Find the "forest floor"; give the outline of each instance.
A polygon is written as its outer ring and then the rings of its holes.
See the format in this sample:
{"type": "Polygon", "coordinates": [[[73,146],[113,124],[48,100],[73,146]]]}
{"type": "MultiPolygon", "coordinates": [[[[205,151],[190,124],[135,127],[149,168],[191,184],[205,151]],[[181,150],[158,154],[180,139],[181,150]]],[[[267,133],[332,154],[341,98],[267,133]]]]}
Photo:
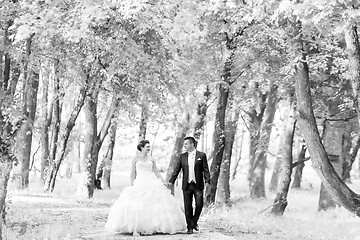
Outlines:
{"type": "MultiPolygon", "coordinates": [[[[134,237],[130,235],[108,233],[104,228],[107,217],[108,211],[111,205],[110,203],[89,202],[84,202],[61,199],[43,195],[27,194],[11,194],[8,206],[8,214],[15,216],[14,212],[21,213],[21,218],[17,220],[13,219],[8,222],[8,227],[10,228],[13,235],[9,234],[9,239],[98,239],[139,239],[139,237],[134,237]]],[[[162,234],[149,236],[141,236],[141,238],[148,239],[219,239],[235,239],[221,232],[221,229],[212,228],[201,222],[202,228],[200,232],[189,235],[182,233],[171,235],[162,234]]]]}
{"type": "MultiPolygon", "coordinates": [[[[156,235],[135,237],[129,235],[108,233],[104,227],[110,207],[120,193],[122,188],[127,185],[123,175],[113,177],[119,179],[111,190],[96,191],[92,200],[80,200],[75,197],[76,177],[71,179],[60,178],[57,184],[55,192],[50,194],[42,193],[40,186],[34,183],[28,190],[20,191],[10,190],[7,199],[7,225],[5,229],[5,239],[13,240],[52,239],[92,239],[96,240],[113,239],[196,239],[218,239],[225,240],[229,239],[250,240],[286,240],[290,239],[299,240],[360,240],[359,219],[341,207],[325,212],[316,212],[319,189],[311,187],[298,190],[291,190],[289,194],[289,204],[283,217],[270,216],[268,207],[272,205],[273,197],[270,193],[267,198],[255,201],[247,198],[245,194],[240,193],[246,191],[245,187],[233,183],[233,193],[234,203],[232,207],[222,207],[218,206],[204,209],[199,223],[200,231],[190,235],[183,233],[172,235],[160,234],[156,235]]],[[[360,181],[356,180],[349,186],[359,190],[360,181]]]]}

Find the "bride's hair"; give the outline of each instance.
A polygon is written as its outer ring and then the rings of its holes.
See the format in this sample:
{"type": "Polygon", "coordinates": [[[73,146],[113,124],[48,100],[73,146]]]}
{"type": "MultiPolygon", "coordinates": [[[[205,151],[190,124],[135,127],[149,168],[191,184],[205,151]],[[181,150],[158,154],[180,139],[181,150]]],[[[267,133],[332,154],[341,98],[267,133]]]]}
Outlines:
{"type": "Polygon", "coordinates": [[[145,145],[151,143],[147,140],[141,140],[137,146],[138,151],[142,151],[142,149],[145,145]]]}

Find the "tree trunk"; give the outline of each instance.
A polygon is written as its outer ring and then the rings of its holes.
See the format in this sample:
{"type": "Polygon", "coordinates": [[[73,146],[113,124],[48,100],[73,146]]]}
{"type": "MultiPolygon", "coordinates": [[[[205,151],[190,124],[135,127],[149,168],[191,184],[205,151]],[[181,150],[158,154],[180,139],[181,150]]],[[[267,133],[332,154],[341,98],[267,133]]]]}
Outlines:
{"type": "Polygon", "coordinates": [[[225,145],[225,117],[227,105],[229,94],[229,85],[225,82],[219,84],[219,92],[217,108],[215,119],[215,124],[213,136],[213,149],[211,157],[212,160],[210,168],[210,190],[206,190],[206,194],[205,198],[207,203],[214,203],[216,195],[218,180],[220,173],[221,164],[223,156],[225,145]]]}
{"type": "MultiPolygon", "coordinates": [[[[335,208],[339,205],[333,199],[326,189],[325,188],[323,184],[321,182],[320,190],[318,206],[318,211],[324,211],[335,208]]],[[[335,158],[334,161],[338,161],[338,158],[335,158]]]]}
{"type": "Polygon", "coordinates": [[[113,156],[115,143],[116,138],[117,122],[118,121],[114,120],[110,128],[109,137],[108,151],[107,149],[106,154],[104,157],[104,165],[102,177],[101,188],[104,189],[110,189],[111,187],[110,183],[112,163],[113,156]]]}
{"type": "MultiPolygon", "coordinates": [[[[321,183],[319,198],[318,209],[318,211],[325,211],[337,207],[338,205],[334,199],[333,199],[324,186],[325,185],[321,183]]],[[[338,155],[334,155],[328,154],[328,159],[329,157],[330,162],[334,168],[337,173],[341,175],[342,165],[339,165],[340,160],[340,156],[338,155]]]]}
{"type": "MultiPolygon", "coordinates": [[[[9,87],[10,73],[11,62],[10,64],[10,55],[8,51],[6,51],[3,55],[2,50],[0,56],[0,71],[1,71],[0,75],[0,79],[2,79],[2,81],[0,81],[0,89],[2,89],[6,92],[9,87]],[[1,64],[3,57],[4,59],[4,68],[2,68],[2,64],[1,64]]],[[[8,47],[9,43],[9,29],[11,26],[13,22],[12,18],[11,20],[7,20],[5,24],[4,31],[2,46],[4,46],[4,50],[5,49],[8,47]]]]}
{"type": "Polygon", "coordinates": [[[354,146],[352,146],[352,150],[349,157],[349,160],[344,162],[343,172],[342,179],[345,180],[349,179],[350,177],[350,172],[358,154],[358,152],[360,148],[360,138],[359,135],[356,141],[354,146]]]}
{"type": "Polygon", "coordinates": [[[304,160],[305,162],[306,146],[307,145],[302,144],[301,149],[299,153],[297,158],[297,162],[300,162],[300,164],[296,166],[294,176],[293,185],[292,183],[292,188],[300,188],[301,186],[302,175],[303,169],[305,165],[304,160]]]}
{"type": "Polygon", "coordinates": [[[5,151],[0,152],[0,239],[2,239],[2,227],[5,220],[5,207],[6,205],[7,187],[12,167],[12,160],[10,156],[8,154],[9,149],[5,150],[2,140],[1,138],[0,141],[1,149],[5,151]]]}
{"type": "Polygon", "coordinates": [[[360,45],[356,22],[354,25],[350,25],[346,27],[345,32],[345,38],[347,49],[349,64],[350,80],[352,87],[354,99],[354,106],[356,110],[359,124],[360,126],[360,85],[359,81],[360,77],[360,45]]]}
{"type": "MultiPolygon", "coordinates": [[[[3,81],[3,56],[4,55],[2,49],[0,49],[0,90],[4,90],[5,86],[5,85],[3,81]]],[[[0,234],[0,240],[2,239],[0,234]]],[[[1,229],[1,224],[0,227],[1,229]]]]}
{"type": "Polygon", "coordinates": [[[269,94],[268,92],[267,102],[265,110],[264,117],[262,118],[259,135],[259,141],[256,148],[254,161],[251,166],[250,175],[250,198],[266,198],[265,189],[265,181],[266,157],[268,149],[273,121],[276,109],[277,98],[276,95],[277,90],[277,86],[271,84],[269,94]]]}
{"type": "Polygon", "coordinates": [[[84,154],[86,167],[79,182],[77,189],[77,196],[84,198],[92,198],[94,193],[95,188],[101,188],[100,180],[102,176],[97,171],[98,155],[103,142],[107,134],[111,124],[112,120],[116,114],[120,100],[117,96],[113,96],[111,105],[108,112],[102,127],[98,135],[97,134],[97,120],[96,116],[97,108],[97,94],[99,93],[94,92],[91,97],[88,96],[84,110],[86,117],[88,120],[88,125],[84,127],[87,129],[87,134],[85,144],[85,149],[84,154]],[[100,175],[97,180],[96,175],[100,175]]]}
{"type": "Polygon", "coordinates": [[[278,156],[277,155],[276,159],[272,175],[269,185],[269,190],[270,192],[274,192],[277,191],[279,179],[279,173],[280,175],[282,160],[280,156],[279,158],[279,154],[281,154],[282,153],[278,153],[278,156]]]}
{"type": "Polygon", "coordinates": [[[72,157],[68,157],[66,161],[66,172],[65,174],[66,178],[70,179],[72,177],[73,171],[73,159],[72,157]]]}
{"type": "Polygon", "coordinates": [[[218,185],[218,189],[217,200],[219,203],[229,205],[230,203],[230,171],[232,152],[239,118],[239,108],[235,105],[234,110],[233,116],[227,121],[225,131],[225,147],[222,161],[221,168],[218,185]]]}
{"type": "Polygon", "coordinates": [[[77,190],[77,195],[85,198],[92,198],[95,187],[94,182],[95,184],[95,178],[92,179],[92,174],[94,166],[93,160],[94,146],[96,144],[97,130],[97,112],[98,90],[96,93],[92,95],[86,96],[84,107],[83,105],[83,110],[85,118],[84,127],[84,150],[83,155],[84,159],[83,160],[85,167],[78,185],[77,190]]]}
{"type": "MultiPolygon", "coordinates": [[[[343,148],[343,137],[345,133],[345,128],[346,123],[342,121],[324,121],[324,133],[322,138],[323,140],[323,145],[327,154],[331,164],[339,176],[342,176],[343,160],[342,156],[343,148]]],[[[327,192],[325,188],[321,186],[318,209],[319,211],[323,210],[325,211],[332,208],[336,208],[337,204],[327,192]]]]}
{"type": "MultiPolygon", "coordinates": [[[[0,240],[2,239],[2,227],[6,220],[6,204],[7,188],[11,170],[12,171],[13,163],[17,161],[13,152],[14,147],[14,138],[16,131],[12,132],[18,127],[13,128],[13,124],[7,121],[12,118],[5,118],[3,114],[3,109],[8,110],[12,103],[9,99],[0,98],[0,106],[2,106],[0,109],[0,240]]],[[[0,96],[6,91],[0,88],[0,96]]],[[[0,78],[0,82],[4,81],[0,78]]],[[[10,96],[12,99],[13,95],[10,96]]]]}
{"type": "MultiPolygon", "coordinates": [[[[313,111],[309,79],[309,69],[308,67],[305,53],[303,51],[299,54],[301,57],[296,64],[295,75],[295,84],[297,103],[297,109],[299,113],[299,120],[298,118],[299,128],[303,135],[311,157],[313,167],[319,176],[326,189],[333,198],[346,209],[360,217],[360,196],[351,190],[341,179],[331,164],[321,140],[317,127],[313,111]]],[[[297,38],[298,50],[303,50],[303,44],[301,36],[297,38]]],[[[297,23],[298,33],[301,33],[301,23],[297,23]]]]}
{"type": "Polygon", "coordinates": [[[296,120],[295,122],[293,102],[292,104],[291,102],[290,107],[289,115],[285,126],[284,136],[281,142],[282,149],[281,152],[281,162],[282,162],[281,166],[279,184],[278,188],[274,202],[274,206],[272,208],[271,213],[275,215],[281,216],[284,212],[287,205],[287,197],[291,180],[292,168],[292,164],[293,156],[292,158],[293,147],[293,143],[295,128],[296,120]]]}
{"type": "MultiPolygon", "coordinates": [[[[50,75],[48,71],[47,74],[43,74],[42,78],[43,82],[42,105],[42,118],[43,124],[42,124],[40,140],[41,142],[41,166],[40,173],[42,182],[46,181],[45,180],[45,170],[49,165],[49,156],[50,152],[49,145],[49,129],[51,124],[52,116],[52,110],[53,106],[52,105],[53,101],[49,102],[48,98],[49,86],[49,77],[50,75]]],[[[43,66],[43,72],[45,72],[46,71],[43,66]]]]}
{"type": "Polygon", "coordinates": [[[237,169],[241,159],[242,155],[243,144],[244,134],[245,133],[244,129],[244,125],[242,123],[240,132],[241,134],[239,138],[238,137],[239,143],[238,145],[239,149],[238,157],[236,158],[236,162],[234,164],[232,176],[232,180],[234,180],[236,176],[237,172],[237,169]]]}
{"type": "MultiPolygon", "coordinates": [[[[9,90],[12,84],[9,84],[10,74],[10,57],[8,52],[5,53],[4,60],[4,66],[2,65],[2,61],[3,57],[2,50],[0,50],[0,116],[0,240],[4,239],[3,238],[3,233],[2,229],[6,219],[6,205],[7,187],[14,160],[14,156],[12,151],[13,139],[14,135],[10,134],[12,132],[9,126],[13,126],[6,122],[3,115],[3,110],[8,110],[9,105],[13,102],[6,102],[10,99],[4,99],[3,96],[10,96],[12,99],[13,95],[9,90]]],[[[5,48],[8,44],[8,30],[12,23],[12,20],[8,20],[5,27],[4,31],[3,44],[2,44],[5,48]]],[[[13,73],[13,78],[17,81],[18,75],[13,73]]]]}
{"type": "Polygon", "coordinates": [[[56,60],[54,64],[54,76],[54,97],[52,101],[53,103],[53,119],[52,132],[51,145],[49,159],[49,165],[53,164],[55,160],[57,151],[59,134],[60,132],[61,117],[62,107],[62,100],[63,94],[61,91],[59,73],[59,60],[56,60]]]}
{"type": "Polygon", "coordinates": [[[205,126],[205,121],[207,113],[208,105],[208,101],[210,97],[211,93],[209,87],[210,86],[206,86],[206,89],[203,96],[205,97],[199,101],[197,108],[197,119],[195,123],[194,132],[194,138],[198,140],[197,141],[199,140],[203,132],[204,124],[205,126]]]}
{"type": "MultiPolygon", "coordinates": [[[[360,76],[360,45],[358,32],[357,25],[356,24],[350,25],[345,29],[345,39],[347,48],[349,63],[350,77],[350,81],[352,86],[354,99],[354,106],[356,110],[359,124],[360,124],[360,86],[359,82],[360,76]]],[[[356,157],[357,152],[359,148],[358,146],[356,150],[351,155],[349,164],[345,168],[343,178],[346,179],[349,175],[353,163],[356,157]]],[[[356,145],[360,146],[359,144],[356,145]]]]}
{"type": "Polygon", "coordinates": [[[350,173],[352,166],[353,162],[351,158],[352,158],[352,151],[351,130],[348,123],[345,126],[345,129],[342,141],[342,149],[340,157],[341,157],[341,162],[343,163],[342,170],[342,179],[346,182],[352,183],[351,182],[351,177],[350,173]]]}
{"type": "Polygon", "coordinates": [[[20,70],[18,65],[16,64],[18,63],[13,62],[12,67],[13,70],[11,76],[11,81],[7,90],[7,95],[10,96],[14,96],[20,75],[20,70]]]}
{"type": "Polygon", "coordinates": [[[31,46],[32,42],[30,38],[26,42],[26,47],[27,61],[24,67],[25,84],[24,101],[24,105],[23,112],[25,119],[18,133],[17,139],[16,144],[17,142],[17,157],[19,161],[18,171],[20,171],[18,174],[18,179],[17,185],[18,189],[23,189],[28,187],[29,183],[29,171],[31,154],[31,150],[33,130],[37,104],[37,94],[39,83],[39,74],[34,72],[29,65],[29,59],[31,52],[31,46]]]}
{"type": "Polygon", "coordinates": [[[147,124],[149,116],[149,102],[148,104],[147,100],[143,100],[141,106],[141,116],[139,132],[138,141],[143,140],[146,138],[147,124]]]}
{"type": "Polygon", "coordinates": [[[81,167],[82,167],[81,162],[81,140],[79,139],[76,140],[78,141],[74,141],[73,144],[74,144],[73,149],[73,156],[75,160],[76,166],[76,173],[80,173],[82,172],[81,167]]]}
{"type": "MultiPolygon", "coordinates": [[[[7,187],[10,175],[10,173],[12,169],[13,159],[11,155],[11,153],[10,144],[7,143],[5,139],[2,138],[2,133],[0,136],[0,239],[2,239],[2,227],[5,220],[6,213],[5,212],[6,201],[7,191],[7,187]]],[[[1,122],[0,127],[3,128],[4,124],[1,119],[0,122],[1,122]]],[[[0,111],[0,115],[2,115],[1,110],[0,111]]],[[[0,133],[1,133],[3,132],[1,130],[0,133]]]]}
{"type": "Polygon", "coordinates": [[[70,134],[72,130],[75,125],[76,120],[85,101],[86,94],[88,86],[86,83],[85,86],[81,89],[76,103],[74,108],[71,113],[69,119],[63,132],[61,136],[58,154],[55,160],[51,163],[45,187],[45,191],[53,191],[55,187],[56,177],[60,167],[65,155],[66,146],[69,139],[70,134]]]}
{"type": "MultiPolygon", "coordinates": [[[[281,171],[281,165],[283,161],[283,157],[282,155],[283,149],[280,144],[276,158],[274,167],[269,185],[269,191],[272,192],[276,192],[278,188],[279,176],[279,175],[281,171]]],[[[283,119],[282,124],[283,122],[283,127],[281,131],[282,131],[280,137],[281,135],[281,139],[280,142],[286,135],[286,129],[287,131],[286,121],[288,121],[288,119],[283,119]]]]}
{"type": "Polygon", "coordinates": [[[219,91],[217,107],[215,117],[215,123],[212,142],[213,148],[211,156],[212,161],[210,168],[210,185],[209,189],[206,189],[205,200],[207,204],[211,204],[215,202],[218,180],[220,173],[220,169],[224,151],[225,145],[225,118],[226,112],[230,89],[230,86],[234,83],[235,79],[233,79],[232,73],[234,66],[234,61],[236,56],[236,52],[238,43],[238,39],[243,33],[246,28],[238,29],[235,34],[224,32],[226,41],[225,42],[225,47],[223,52],[224,64],[222,71],[221,80],[222,80],[219,84],[219,91]]]}
{"type": "Polygon", "coordinates": [[[8,90],[9,87],[10,73],[11,62],[9,53],[6,53],[4,57],[4,72],[3,76],[4,80],[4,90],[8,90]]]}
{"type": "MultiPolygon", "coordinates": [[[[188,131],[189,131],[190,126],[189,125],[190,120],[190,116],[188,112],[185,112],[182,121],[178,123],[178,124],[174,146],[167,171],[166,177],[165,181],[168,182],[174,170],[176,162],[177,162],[182,151],[184,140],[188,131]]],[[[171,189],[172,194],[174,194],[174,189],[171,189]]]]}

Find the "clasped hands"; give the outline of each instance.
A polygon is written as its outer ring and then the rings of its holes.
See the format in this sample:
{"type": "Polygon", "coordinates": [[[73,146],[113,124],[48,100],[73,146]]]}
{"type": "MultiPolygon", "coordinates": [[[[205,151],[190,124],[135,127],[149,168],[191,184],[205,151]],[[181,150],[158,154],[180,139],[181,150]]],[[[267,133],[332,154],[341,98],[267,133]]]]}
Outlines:
{"type": "MultiPolygon", "coordinates": [[[[175,185],[174,184],[170,182],[163,182],[166,187],[171,188],[175,185]]],[[[210,184],[209,183],[205,183],[205,189],[209,189],[210,188],[210,184]]]]}
{"type": "Polygon", "coordinates": [[[169,182],[164,182],[164,184],[167,188],[171,189],[174,185],[173,183],[169,182]]]}

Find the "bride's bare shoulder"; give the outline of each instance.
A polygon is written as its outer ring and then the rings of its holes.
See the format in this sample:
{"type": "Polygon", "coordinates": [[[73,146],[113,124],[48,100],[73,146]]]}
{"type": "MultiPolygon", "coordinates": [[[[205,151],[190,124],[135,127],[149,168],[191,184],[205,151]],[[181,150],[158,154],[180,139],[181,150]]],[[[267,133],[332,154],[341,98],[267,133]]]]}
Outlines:
{"type": "Polygon", "coordinates": [[[133,158],[133,162],[135,163],[141,159],[137,156],[133,158]]]}

